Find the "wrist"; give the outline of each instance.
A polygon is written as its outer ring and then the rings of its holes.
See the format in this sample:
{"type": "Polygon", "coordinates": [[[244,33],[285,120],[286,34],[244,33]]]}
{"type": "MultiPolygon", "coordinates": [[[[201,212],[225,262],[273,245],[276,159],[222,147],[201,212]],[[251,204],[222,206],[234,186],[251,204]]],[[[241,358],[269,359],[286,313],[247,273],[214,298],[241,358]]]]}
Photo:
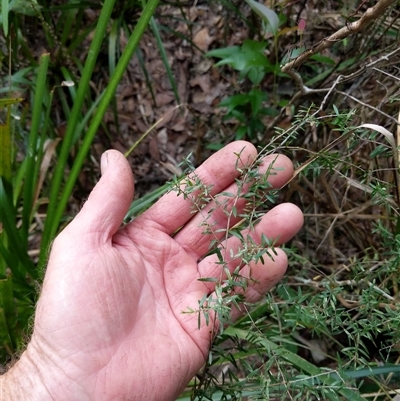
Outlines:
{"type": "Polygon", "coordinates": [[[29,401],[44,400],[42,401],[52,400],[42,376],[38,365],[40,363],[29,348],[22,354],[20,358],[5,374],[0,377],[0,401],[11,401],[24,400],[29,401]]]}
{"type": "Polygon", "coordinates": [[[68,390],[68,382],[60,369],[51,364],[31,343],[15,365],[12,366],[4,375],[0,376],[0,401],[54,401],[73,400],[68,390]]]}

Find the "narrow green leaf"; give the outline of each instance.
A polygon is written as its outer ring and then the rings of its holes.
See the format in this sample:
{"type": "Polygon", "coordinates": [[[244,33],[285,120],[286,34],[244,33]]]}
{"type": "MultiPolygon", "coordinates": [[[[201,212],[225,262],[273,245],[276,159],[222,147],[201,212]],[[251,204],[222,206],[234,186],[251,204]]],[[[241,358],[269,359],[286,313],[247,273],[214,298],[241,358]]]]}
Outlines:
{"type": "Polygon", "coordinates": [[[13,341],[13,337],[16,335],[13,332],[13,327],[14,325],[12,321],[17,314],[15,307],[13,296],[13,290],[12,279],[10,275],[4,279],[0,279],[0,316],[0,320],[4,319],[5,326],[0,325],[0,330],[1,346],[6,344],[14,350],[14,344],[18,341],[13,341]]]}
{"type": "Polygon", "coordinates": [[[388,365],[378,366],[349,371],[344,371],[344,373],[347,377],[354,378],[361,378],[374,376],[379,375],[389,374],[396,373],[400,373],[400,367],[399,365],[395,365],[387,364],[388,365]]]}
{"type": "Polygon", "coordinates": [[[310,57],[310,59],[317,61],[321,63],[327,63],[325,64],[335,65],[335,61],[332,59],[326,56],[323,56],[319,53],[316,54],[310,57]]]}
{"type": "Polygon", "coordinates": [[[137,216],[139,214],[148,208],[159,198],[168,191],[172,189],[173,183],[168,182],[159,188],[155,190],[132,202],[128,211],[123,221],[131,221],[133,217],[137,216]]]}
{"type": "Polygon", "coordinates": [[[0,100],[0,109],[7,106],[21,102],[25,99],[21,98],[3,98],[1,99],[0,100]]]}
{"type": "Polygon", "coordinates": [[[228,231],[230,232],[228,233],[232,236],[233,236],[237,238],[241,241],[245,241],[244,240],[242,233],[238,230],[232,229],[228,231]]]}
{"type": "Polygon", "coordinates": [[[270,25],[272,33],[276,36],[279,26],[279,18],[275,12],[269,8],[264,5],[253,0],[245,0],[256,14],[270,25]]]}
{"type": "MultiPolygon", "coordinates": [[[[150,92],[152,99],[154,105],[156,105],[156,100],[154,91],[151,79],[147,70],[144,60],[143,55],[140,49],[141,48],[138,48],[135,53],[138,59],[139,64],[145,78],[146,84],[150,92]]],[[[127,32],[127,27],[126,30],[127,32]]],[[[126,35],[129,36],[131,35],[126,35]]]]}
{"type": "MultiPolygon", "coordinates": [[[[63,22],[62,27],[62,33],[60,37],[60,43],[64,46],[65,46],[69,38],[71,38],[71,33],[75,31],[79,31],[78,27],[74,26],[75,22],[76,24],[77,9],[75,8],[71,9],[66,9],[62,10],[62,18],[63,22]]],[[[33,0],[28,0],[31,1],[33,0]]]]}
{"type": "MultiPolygon", "coordinates": [[[[51,191],[46,220],[42,238],[39,261],[40,268],[43,268],[47,257],[48,248],[51,240],[57,231],[63,213],[72,191],[63,191],[64,195],[63,201],[59,203],[59,195],[65,172],[65,168],[75,135],[75,130],[81,118],[81,111],[88,92],[92,74],[95,67],[97,58],[110,20],[115,0],[106,0],[103,5],[95,32],[94,37],[89,49],[88,54],[79,84],[76,98],[71,113],[67,127],[51,187],[51,191]]],[[[75,172],[70,181],[70,186],[75,184],[75,172]]],[[[84,160],[78,161],[79,169],[84,160]]],[[[101,119],[105,111],[100,117],[101,119]]],[[[86,140],[88,142],[90,138],[86,140]]]]}
{"type": "Polygon", "coordinates": [[[8,35],[9,23],[8,25],[9,6],[9,0],[1,0],[1,13],[2,21],[4,36],[7,37],[8,35]]]}
{"type": "Polygon", "coordinates": [[[256,89],[252,89],[249,93],[251,101],[252,113],[253,117],[257,116],[262,104],[262,103],[266,98],[266,94],[260,90],[256,89]]]}
{"type": "Polygon", "coordinates": [[[42,7],[38,4],[36,0],[12,0],[9,6],[9,10],[11,10],[15,12],[16,13],[25,15],[30,16],[36,16],[41,8],[42,7]]]}
{"type": "Polygon", "coordinates": [[[37,274],[32,261],[28,255],[26,249],[23,244],[24,242],[16,226],[16,211],[12,201],[13,192],[9,183],[0,176],[0,202],[1,208],[0,219],[0,223],[2,223],[4,232],[6,233],[8,240],[8,251],[14,255],[13,264],[9,266],[12,272],[20,277],[26,277],[27,272],[34,276],[37,274]],[[21,266],[23,266],[23,271],[21,267],[21,266]]]}
{"type": "Polygon", "coordinates": [[[6,120],[5,124],[0,124],[0,177],[4,177],[6,180],[10,181],[12,176],[11,171],[12,156],[11,133],[10,120],[11,110],[8,106],[6,114],[6,120]]]}
{"type": "MultiPolygon", "coordinates": [[[[239,329],[235,327],[230,327],[225,330],[225,334],[232,335],[242,339],[245,339],[253,343],[263,346],[268,353],[272,352],[293,365],[301,371],[310,376],[305,378],[304,380],[314,379],[325,385],[337,385],[338,377],[332,374],[336,372],[327,372],[314,365],[303,358],[284,348],[266,338],[254,335],[245,330],[239,329]]],[[[357,401],[365,401],[365,399],[356,392],[348,388],[343,387],[338,389],[337,392],[346,398],[345,399],[357,401]]],[[[341,400],[335,394],[327,393],[326,395],[331,401],[341,400]]]]}
{"type": "Polygon", "coordinates": [[[10,335],[4,308],[3,309],[0,304],[0,348],[3,347],[5,348],[8,355],[13,355],[14,353],[13,345],[11,341],[10,335]]]}
{"type": "MultiPolygon", "coordinates": [[[[80,172],[88,151],[94,138],[121,79],[125,71],[154,12],[159,0],[150,0],[143,11],[134,31],[127,44],[116,67],[115,71],[99,104],[98,109],[88,129],[84,140],[75,159],[75,161],[68,178],[60,199],[58,201],[58,195],[64,171],[64,167],[69,153],[70,143],[64,148],[65,157],[57,168],[57,188],[52,190],[50,201],[52,205],[48,212],[45,229],[41,246],[40,261],[40,266],[43,267],[50,241],[55,235],[77,178],[80,172]]],[[[78,90],[77,100],[71,113],[71,120],[74,121],[73,115],[74,111],[78,112],[75,107],[80,97],[80,92],[81,86],[78,90]]],[[[68,126],[65,137],[74,135],[69,128],[71,123],[68,126]]],[[[92,68],[86,74],[92,73],[92,68]]],[[[76,122],[70,126],[76,127],[76,122]]],[[[101,44],[101,37],[99,41],[101,44]]]]}
{"type": "Polygon", "coordinates": [[[112,76],[115,70],[117,55],[117,54],[119,35],[120,24],[118,19],[117,19],[113,21],[108,41],[108,52],[109,72],[110,76],[112,76]]]}
{"type": "Polygon", "coordinates": [[[26,234],[22,237],[27,240],[30,222],[33,208],[34,207],[33,202],[34,191],[37,180],[37,176],[39,171],[40,159],[38,159],[38,142],[39,132],[44,129],[41,125],[43,114],[43,101],[45,98],[47,75],[48,67],[50,59],[50,54],[46,53],[40,57],[38,73],[36,83],[35,95],[33,104],[31,130],[29,137],[29,142],[27,152],[27,164],[24,188],[23,219],[23,228],[26,234]]]}
{"type": "Polygon", "coordinates": [[[228,47],[219,49],[215,49],[210,51],[205,54],[206,57],[214,57],[218,58],[223,59],[230,57],[235,53],[241,50],[239,46],[230,46],[232,47],[228,47]]]}
{"type": "Polygon", "coordinates": [[[166,51],[161,38],[157,24],[153,16],[150,20],[150,25],[156,39],[157,45],[159,49],[163,63],[167,73],[177,103],[180,104],[180,99],[177,86],[172,72],[166,51]]]}
{"type": "Polygon", "coordinates": [[[245,70],[246,68],[255,67],[271,67],[271,63],[265,55],[259,52],[251,50],[242,50],[233,54],[229,57],[223,59],[216,64],[216,66],[219,66],[227,64],[233,68],[239,71],[245,70]]]}

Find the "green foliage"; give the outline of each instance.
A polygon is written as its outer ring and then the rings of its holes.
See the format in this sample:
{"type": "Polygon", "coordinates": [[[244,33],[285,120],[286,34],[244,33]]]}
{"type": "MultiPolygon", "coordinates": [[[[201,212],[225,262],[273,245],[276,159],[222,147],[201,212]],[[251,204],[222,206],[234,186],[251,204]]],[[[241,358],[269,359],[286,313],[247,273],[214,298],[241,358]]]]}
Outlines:
{"type": "MultiPolygon", "coordinates": [[[[107,28],[113,11],[115,0],[104,1],[95,25],[89,27],[94,33],[84,65],[69,55],[70,51],[85,39],[88,33],[87,28],[83,35],[79,33],[82,7],[82,3],[74,3],[56,8],[67,23],[55,28],[46,21],[47,16],[52,10],[47,4],[28,3],[34,8],[47,36],[50,45],[59,44],[64,66],[57,70],[57,56],[51,64],[49,54],[43,53],[38,64],[34,62],[32,67],[18,71],[10,76],[10,86],[3,91],[29,91],[33,94],[31,99],[32,115],[29,132],[25,132],[21,122],[10,123],[10,111],[7,112],[6,124],[1,126],[2,145],[12,136],[17,136],[19,131],[26,147],[19,150],[26,155],[22,163],[16,160],[17,151],[8,146],[2,146],[1,152],[7,152],[2,159],[2,173],[0,179],[1,217],[2,231],[0,235],[0,284],[1,288],[0,311],[1,328],[0,359],[2,363],[23,347],[36,299],[51,242],[60,228],[66,207],[91,145],[123,74],[156,7],[158,0],[152,0],[147,3],[117,63],[107,86],[97,99],[92,98],[90,84],[101,48],[107,35],[107,28]],[[48,207],[40,244],[40,253],[34,263],[28,252],[30,248],[30,231],[44,196],[48,196],[48,207]],[[59,142],[50,115],[55,94],[63,106],[64,117],[68,122],[67,129],[58,149],[55,148],[59,142]],[[50,149],[57,160],[51,172],[46,171],[46,159],[51,156],[50,149]],[[72,106],[65,93],[63,87],[69,90],[72,106]],[[70,35],[68,30],[74,23],[78,24],[70,35]],[[42,186],[47,173],[47,183],[44,194],[42,186]],[[71,47],[67,50],[66,45],[70,39],[71,47]],[[81,135],[85,128],[87,134],[81,135]],[[30,80],[24,79],[29,74],[30,80]],[[78,81],[77,70],[80,76],[78,81]]],[[[25,12],[21,12],[22,2],[16,7],[2,8],[3,30],[8,33],[6,12],[13,18],[13,29],[18,33],[17,37],[24,37],[22,30],[25,12]]],[[[9,97],[1,102],[2,108],[20,100],[9,97]]],[[[29,49],[22,46],[20,52],[29,54],[29,49]]],[[[13,52],[16,60],[24,54],[13,52]]],[[[18,48],[18,44],[10,40],[10,45],[18,48]]]]}
{"type": "Polygon", "coordinates": [[[268,27],[271,32],[272,32],[274,36],[276,36],[278,31],[279,25],[279,18],[275,12],[275,11],[256,1],[252,0],[245,0],[249,5],[254,12],[261,18],[261,20],[269,25],[268,27]]]}
{"type": "MultiPolygon", "coordinates": [[[[242,81],[247,78],[252,84],[252,89],[244,93],[227,97],[220,102],[219,107],[226,107],[227,111],[226,120],[234,119],[238,121],[239,127],[236,131],[235,139],[248,139],[256,143],[260,141],[263,132],[265,128],[263,121],[263,116],[274,116],[277,112],[276,107],[267,107],[263,106],[268,99],[266,92],[261,89],[262,82],[267,74],[273,74],[275,77],[281,75],[279,63],[273,64],[265,54],[267,46],[271,46],[270,42],[246,39],[241,46],[232,46],[220,49],[211,50],[205,55],[221,59],[215,66],[217,67],[227,65],[239,72],[239,79],[242,81]]],[[[246,0],[250,7],[261,19],[264,24],[265,22],[264,31],[273,33],[273,42],[276,46],[277,40],[277,34],[280,22],[278,15],[272,10],[264,5],[252,0],[246,0]]]]}
{"type": "Polygon", "coordinates": [[[225,65],[225,64],[229,65],[236,70],[240,72],[240,79],[244,79],[246,75],[255,86],[260,84],[266,73],[270,72],[274,72],[276,67],[272,65],[267,57],[263,53],[267,45],[268,44],[246,39],[241,47],[236,46],[220,49],[213,50],[207,53],[207,56],[219,58],[222,59],[215,65],[218,66],[225,65]]]}
{"type": "Polygon", "coordinates": [[[241,80],[248,78],[254,87],[246,93],[230,96],[224,99],[219,103],[219,107],[225,107],[227,110],[226,119],[236,119],[239,123],[239,127],[236,132],[236,139],[240,139],[247,138],[256,142],[258,141],[258,135],[266,128],[262,121],[262,117],[266,115],[276,115],[276,108],[268,107],[263,106],[268,99],[267,93],[258,88],[267,73],[279,74],[279,66],[271,64],[270,60],[263,54],[268,43],[262,43],[251,40],[246,40],[241,47],[235,46],[222,49],[213,50],[207,53],[207,56],[222,59],[215,66],[228,65],[239,72],[239,77],[241,80]]]}
{"type": "MultiPolygon", "coordinates": [[[[399,374],[400,370],[396,363],[400,324],[394,295],[399,282],[400,236],[394,233],[379,219],[374,226],[376,247],[364,250],[364,257],[349,257],[345,279],[341,270],[326,274],[316,260],[299,256],[297,248],[286,249],[292,264],[292,271],[287,279],[271,292],[253,309],[238,295],[251,279],[242,277],[239,268],[230,274],[224,259],[224,241],[211,242],[210,254],[218,255],[222,275],[227,276],[223,281],[204,277],[201,281],[212,281],[218,285],[215,294],[200,300],[198,310],[189,310],[185,313],[197,313],[200,321],[209,322],[211,310],[224,322],[211,350],[207,365],[199,379],[190,384],[197,400],[242,399],[290,399],[365,400],[363,393],[367,391],[378,391],[396,380],[392,375],[399,374]],[[246,310],[245,316],[232,324],[230,314],[232,307],[246,310]],[[328,358],[330,367],[319,367],[320,362],[328,358]],[[303,343],[297,341],[303,335],[311,339],[303,343]],[[302,355],[306,349],[312,354],[306,360],[302,355]]],[[[297,142],[299,133],[311,126],[318,128],[329,124],[333,132],[341,132],[335,142],[336,147],[350,142],[354,146],[376,141],[377,133],[350,125],[354,111],[340,112],[336,106],[330,115],[317,117],[315,107],[300,110],[292,128],[278,134],[261,151],[258,162],[241,172],[237,193],[224,193],[233,203],[243,192],[243,185],[250,185],[250,201],[242,221],[232,229],[225,228],[226,237],[237,237],[241,243],[240,249],[230,257],[243,259],[245,264],[274,257],[274,245],[264,236],[258,246],[248,237],[240,233],[242,229],[254,226],[267,206],[275,202],[277,193],[268,186],[268,177],[275,172],[273,166],[263,179],[256,173],[260,158],[278,148],[290,148],[297,142]]],[[[344,147],[339,151],[329,144],[299,170],[299,180],[322,179],[339,171],[345,181],[350,174],[351,160],[344,147]]],[[[378,182],[379,178],[371,173],[369,179],[368,192],[371,203],[376,201],[391,213],[395,212],[390,195],[391,187],[378,182]]],[[[205,233],[214,234],[208,213],[204,215],[205,233]]],[[[194,180],[196,192],[203,190],[207,203],[209,190],[201,187],[201,182],[194,180]]],[[[225,202],[217,203],[217,207],[234,217],[234,208],[227,210],[225,202]]],[[[378,154],[384,159],[392,149],[387,144],[381,143],[386,152],[378,154]]],[[[382,127],[366,124],[367,128],[381,131],[382,127]]],[[[200,212],[203,207],[194,203],[194,208],[200,212]]],[[[192,190],[179,188],[189,196],[192,190]]],[[[189,399],[186,392],[180,399],[189,399]]]]}
{"type": "MultiPolygon", "coordinates": [[[[196,176],[183,181],[181,176],[133,203],[125,219],[126,223],[147,208],[163,193],[174,190],[193,200],[193,211],[203,214],[203,234],[213,236],[208,255],[216,255],[223,279],[204,277],[202,281],[216,283],[216,293],[199,300],[198,307],[184,312],[197,314],[199,323],[208,323],[213,312],[222,322],[205,366],[180,399],[213,400],[238,399],[358,400],[367,399],[366,393],[388,394],[399,382],[398,360],[400,329],[398,314],[400,246],[398,152],[393,135],[399,99],[396,79],[384,82],[385,77],[396,76],[396,60],[383,57],[398,46],[399,31],[386,14],[365,33],[339,41],[329,51],[314,55],[296,71],[307,87],[306,94],[297,97],[298,83],[281,71],[284,63],[295,60],[315,43],[309,42],[313,32],[299,33],[291,42],[286,36],[298,22],[297,17],[277,8],[276,12],[255,1],[237,2],[219,0],[221,4],[249,28],[249,36],[240,45],[211,50],[206,56],[218,59],[216,66],[238,83],[218,104],[226,110],[224,118],[213,123],[222,132],[235,131],[211,143],[216,148],[233,139],[248,139],[260,147],[260,156],[250,167],[241,170],[236,193],[226,191],[215,198],[196,176]],[[306,216],[305,230],[286,248],[290,263],[287,278],[255,306],[244,303],[238,290],[247,288],[251,277],[242,277],[239,269],[229,271],[225,262],[227,238],[235,237],[241,244],[230,257],[250,263],[274,258],[274,244],[264,234],[259,245],[241,229],[253,230],[267,209],[280,200],[292,201],[301,206],[306,216]],[[267,179],[276,172],[272,165],[267,174],[260,176],[257,169],[262,158],[275,152],[284,152],[294,159],[297,169],[284,197],[271,189],[267,179]],[[241,218],[235,227],[226,226],[216,233],[212,221],[213,210],[204,210],[211,199],[229,220],[241,218]],[[231,321],[231,308],[241,308],[246,314],[236,322],[231,321]],[[249,202],[245,212],[239,216],[235,204],[244,198],[249,202]],[[385,62],[367,70],[366,64],[381,57],[385,62]],[[251,19],[254,15],[262,26],[254,28],[251,19]]],[[[148,1],[139,21],[132,21],[133,11],[142,10],[140,1],[89,3],[96,16],[90,24],[84,20],[86,1],[55,5],[45,1],[2,0],[1,22],[6,41],[0,49],[0,64],[3,72],[10,53],[13,69],[0,89],[5,98],[1,99],[0,196],[2,230],[0,234],[0,358],[2,363],[24,347],[51,241],[68,219],[65,210],[105,113],[115,101],[115,91],[131,57],[136,52],[151,92],[151,78],[143,66],[137,44],[149,20],[177,101],[176,83],[165,50],[162,33],[173,29],[150,19],[158,1],[148,1]],[[50,52],[37,59],[26,31],[27,16],[43,27],[40,40],[50,52]],[[105,48],[107,52],[109,83],[95,92],[91,86],[105,48]],[[55,107],[68,124],[63,140],[58,136],[53,112],[55,107]],[[119,40],[122,31],[129,40],[123,50],[119,40]],[[78,53],[88,45],[90,49],[82,59],[78,53]],[[55,15],[65,23],[56,25],[52,19],[55,15]],[[40,254],[31,254],[34,247],[40,254]],[[54,161],[46,167],[49,158],[54,161]]],[[[186,161],[187,173],[193,172],[194,167],[189,156],[186,161]]]]}
{"type": "Polygon", "coordinates": [[[262,122],[262,117],[267,115],[272,116],[276,115],[276,109],[269,107],[263,107],[263,105],[268,98],[267,93],[257,89],[252,89],[247,93],[235,95],[226,98],[219,103],[219,107],[226,107],[227,111],[225,118],[227,120],[234,118],[242,125],[237,129],[235,138],[236,140],[247,138],[253,141],[257,142],[258,138],[257,135],[265,130],[265,126],[262,122]]]}

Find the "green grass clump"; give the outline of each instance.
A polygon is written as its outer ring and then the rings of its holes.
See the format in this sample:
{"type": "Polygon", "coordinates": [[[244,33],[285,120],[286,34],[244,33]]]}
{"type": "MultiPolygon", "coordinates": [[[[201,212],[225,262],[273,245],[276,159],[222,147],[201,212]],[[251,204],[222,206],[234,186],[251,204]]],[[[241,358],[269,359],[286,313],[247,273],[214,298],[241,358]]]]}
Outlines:
{"type": "Polygon", "coordinates": [[[31,61],[31,65],[9,74],[9,82],[4,81],[3,93],[9,93],[9,98],[13,100],[12,93],[27,94],[27,108],[31,105],[30,124],[25,120],[10,121],[11,107],[5,103],[7,120],[2,129],[2,144],[9,144],[15,139],[14,147],[2,146],[3,169],[0,179],[2,214],[0,284],[2,288],[0,300],[1,337],[0,352],[2,363],[23,348],[41,281],[51,242],[64,222],[65,210],[94,138],[125,70],[157,5],[157,0],[150,0],[140,12],[135,26],[107,85],[97,98],[93,96],[90,85],[102,46],[108,36],[108,28],[116,1],[105,1],[96,13],[96,21],[88,26],[84,26],[82,13],[84,9],[82,4],[75,3],[64,6],[52,6],[48,4],[38,4],[28,1],[26,5],[43,28],[38,37],[50,47],[59,46],[58,54],[64,65],[60,68],[56,60],[51,61],[52,54],[44,52],[36,63],[29,49],[23,46],[26,34],[27,12],[19,9],[2,9],[3,32],[8,34],[4,43],[10,50],[11,65],[18,65],[22,56],[31,61]],[[58,137],[52,115],[55,96],[67,125],[62,140],[58,137]],[[75,56],[77,46],[88,46],[83,66],[75,56]],[[29,253],[33,240],[40,240],[39,254],[32,260],[29,253]],[[61,28],[47,17],[53,13],[68,22],[61,28]],[[39,210],[44,203],[46,207],[46,218],[37,222],[39,210]],[[91,43],[85,44],[86,37],[93,30],[91,43]],[[49,157],[57,161],[49,167],[49,157]],[[64,91],[64,86],[70,90],[67,97],[64,91]],[[18,139],[22,142],[21,148],[17,149],[18,139]],[[85,35],[79,33],[83,27],[85,35]],[[18,160],[23,154],[23,161],[18,160]]]}

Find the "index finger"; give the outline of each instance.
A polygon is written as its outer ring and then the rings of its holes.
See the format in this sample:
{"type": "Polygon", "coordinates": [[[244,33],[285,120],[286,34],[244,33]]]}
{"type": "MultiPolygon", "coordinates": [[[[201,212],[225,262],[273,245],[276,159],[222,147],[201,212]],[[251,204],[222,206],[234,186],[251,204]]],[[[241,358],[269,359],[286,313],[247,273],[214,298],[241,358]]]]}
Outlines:
{"type": "Polygon", "coordinates": [[[191,183],[201,183],[201,189],[197,189],[194,185],[189,197],[176,191],[172,191],[166,194],[155,204],[148,210],[136,219],[136,224],[146,223],[171,235],[179,228],[186,224],[194,215],[193,202],[197,200],[200,194],[204,195],[204,189],[207,188],[210,196],[214,196],[232,183],[241,175],[240,170],[246,166],[249,166],[257,158],[257,152],[255,147],[251,143],[244,141],[236,141],[226,146],[208,158],[207,160],[185,179],[181,185],[181,190],[186,191],[189,187],[191,183]]]}

